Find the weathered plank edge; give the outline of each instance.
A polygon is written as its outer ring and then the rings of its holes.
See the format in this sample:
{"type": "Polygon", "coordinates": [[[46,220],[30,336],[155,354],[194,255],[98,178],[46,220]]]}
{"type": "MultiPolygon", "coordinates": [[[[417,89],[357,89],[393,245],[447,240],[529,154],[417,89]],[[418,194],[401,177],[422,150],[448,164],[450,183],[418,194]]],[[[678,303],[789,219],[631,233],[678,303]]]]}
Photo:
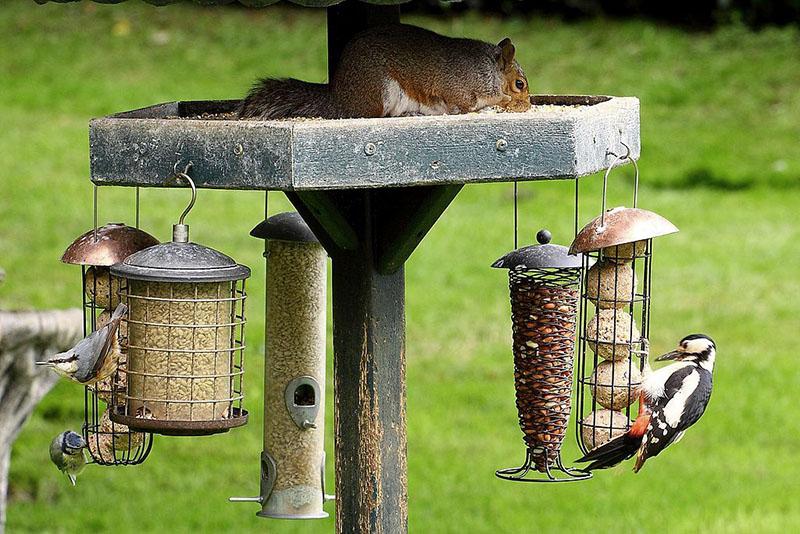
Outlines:
{"type": "Polygon", "coordinates": [[[102,118],[92,120],[89,127],[90,147],[90,173],[92,181],[98,185],[165,187],[179,185],[170,181],[175,163],[184,164],[191,161],[193,165],[191,174],[198,188],[254,190],[262,189],[291,190],[292,160],[291,140],[293,126],[288,123],[281,124],[245,121],[210,121],[203,120],[179,121],[132,118],[124,119],[102,118]],[[221,129],[212,127],[224,122],[236,126],[221,129]]]}

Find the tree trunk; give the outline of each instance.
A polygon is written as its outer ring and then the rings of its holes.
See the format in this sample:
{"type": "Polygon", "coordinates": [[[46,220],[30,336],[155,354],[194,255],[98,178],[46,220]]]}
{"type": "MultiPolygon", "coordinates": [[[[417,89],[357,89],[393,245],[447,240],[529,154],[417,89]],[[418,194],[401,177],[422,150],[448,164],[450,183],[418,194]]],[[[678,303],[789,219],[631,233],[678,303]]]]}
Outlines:
{"type": "Polygon", "coordinates": [[[42,397],[51,389],[57,380],[57,376],[48,367],[37,367],[34,362],[43,360],[55,353],[67,350],[73,346],[81,339],[83,332],[83,316],[80,309],[62,311],[0,312],[0,534],[4,531],[9,468],[11,448],[21,429],[42,397]]]}

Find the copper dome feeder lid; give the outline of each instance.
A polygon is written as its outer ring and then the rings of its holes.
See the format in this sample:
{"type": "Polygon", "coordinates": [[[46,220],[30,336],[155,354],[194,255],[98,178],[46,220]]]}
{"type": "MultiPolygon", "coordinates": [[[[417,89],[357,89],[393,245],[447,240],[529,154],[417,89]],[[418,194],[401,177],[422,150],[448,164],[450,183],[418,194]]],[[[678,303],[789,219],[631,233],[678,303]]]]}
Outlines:
{"type": "Polygon", "coordinates": [[[587,224],[577,235],[570,247],[569,251],[571,255],[599,250],[603,248],[615,246],[649,239],[678,232],[678,228],[665,218],[651,211],[635,208],[616,207],[608,210],[587,224]]]}
{"type": "Polygon", "coordinates": [[[122,223],[109,223],[101,227],[86,232],[73,241],[62,255],[61,261],[68,264],[99,266],[109,266],[119,263],[132,254],[141,250],[158,244],[159,242],[156,238],[141,230],[126,225],[122,223]]]}
{"type": "Polygon", "coordinates": [[[536,237],[539,244],[526,246],[512,251],[495,261],[491,266],[495,268],[503,268],[511,270],[520,271],[539,269],[581,268],[582,264],[582,256],[569,255],[567,247],[550,243],[552,236],[548,230],[542,229],[537,233],[536,237]]]}

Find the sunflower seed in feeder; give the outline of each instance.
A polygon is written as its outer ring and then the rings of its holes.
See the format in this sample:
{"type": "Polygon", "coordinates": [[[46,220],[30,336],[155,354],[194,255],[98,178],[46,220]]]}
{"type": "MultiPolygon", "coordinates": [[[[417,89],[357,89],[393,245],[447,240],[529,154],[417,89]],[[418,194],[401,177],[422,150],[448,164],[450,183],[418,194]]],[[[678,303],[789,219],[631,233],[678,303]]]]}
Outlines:
{"type": "Polygon", "coordinates": [[[298,213],[288,212],[275,215],[260,223],[250,234],[266,240],[267,278],[266,343],[264,409],[264,450],[261,457],[266,459],[266,473],[262,461],[262,475],[274,480],[271,491],[262,501],[259,516],[288,519],[311,519],[328,517],[322,506],[325,499],[323,478],[325,458],[324,443],[325,398],[327,253],[298,213]]]}
{"type": "Polygon", "coordinates": [[[600,446],[614,438],[623,435],[629,427],[631,421],[622,412],[605,409],[601,409],[590,413],[580,421],[581,433],[584,445],[590,450],[600,446]]]}
{"type": "Polygon", "coordinates": [[[609,409],[620,410],[629,406],[637,400],[637,389],[641,382],[641,374],[637,366],[629,358],[618,362],[608,361],[600,362],[595,369],[590,380],[590,389],[598,404],[609,409]]]}
{"type": "Polygon", "coordinates": [[[620,309],[600,309],[587,323],[585,337],[589,346],[598,355],[607,360],[620,360],[630,357],[632,344],[640,340],[641,335],[630,313],[620,309]]]}
{"type": "Polygon", "coordinates": [[[125,408],[112,414],[113,421],[125,424],[133,429],[166,434],[198,435],[224,431],[246,423],[246,413],[241,408],[241,394],[244,315],[244,280],[251,274],[248,268],[237,264],[229,257],[212,249],[188,241],[188,226],[180,224],[174,226],[174,241],[148,248],[130,256],[122,263],[112,267],[112,274],[124,279],[123,298],[128,305],[127,376],[127,393],[122,404],[125,408]]]}

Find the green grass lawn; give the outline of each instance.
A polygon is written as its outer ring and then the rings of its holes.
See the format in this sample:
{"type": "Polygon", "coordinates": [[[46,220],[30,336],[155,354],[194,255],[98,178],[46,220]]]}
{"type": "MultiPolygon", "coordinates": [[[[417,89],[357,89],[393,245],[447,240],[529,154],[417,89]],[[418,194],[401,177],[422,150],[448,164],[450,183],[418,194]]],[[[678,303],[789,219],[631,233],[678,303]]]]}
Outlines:
{"type": "MultiPolygon", "coordinates": [[[[409,528],[413,532],[789,532],[800,528],[797,395],[800,373],[796,353],[800,209],[800,34],[792,28],[751,33],[736,26],[694,35],[648,23],[603,20],[568,25],[554,20],[504,20],[470,17],[413,21],[448,34],[473,36],[495,41],[511,35],[534,92],[633,95],[642,99],[642,207],[659,211],[683,231],[656,241],[651,332],[653,351],[667,350],[685,334],[702,330],[716,339],[719,349],[715,396],[703,420],[678,444],[634,476],[628,466],[597,474],[593,481],[566,486],[514,484],[494,478],[493,470],[520,462],[524,451],[514,408],[506,275],[488,265],[512,246],[510,184],[467,186],[411,259],[407,267],[409,528]]],[[[0,6],[0,261],[8,273],[0,295],[2,308],[78,306],[80,272],[57,261],[66,245],[92,225],[86,122],[92,117],[175,99],[239,98],[256,76],[279,75],[324,80],[324,13],[278,7],[260,11],[90,4],[37,6],[30,0],[13,0],[0,6]]],[[[83,394],[78,386],[61,383],[42,403],[13,448],[8,532],[155,532],[218,531],[331,532],[333,520],[297,523],[257,519],[255,505],[226,503],[227,496],[255,494],[258,483],[264,295],[262,245],[247,234],[263,215],[263,194],[202,191],[189,219],[194,240],[227,252],[251,267],[246,390],[252,423],[226,435],[204,438],[156,438],[151,458],[140,467],[87,469],[73,489],[48,461],[47,444],[59,430],[80,427],[83,394]]],[[[552,229],[556,242],[569,243],[572,230],[572,183],[544,182],[521,185],[521,240],[530,242],[540,226],[552,229]]],[[[188,198],[185,191],[145,190],[143,196],[142,226],[164,240],[188,198]]],[[[132,190],[100,189],[100,221],[133,220],[132,190]]],[[[599,175],[584,180],[580,216],[583,223],[600,211],[599,175]]],[[[611,174],[610,206],[629,201],[631,182],[628,170],[611,174]]],[[[282,194],[270,196],[272,213],[289,207],[282,194]]],[[[575,458],[578,449],[571,438],[565,447],[566,458],[575,458]]],[[[331,402],[328,398],[328,451],[331,458],[331,402]]]]}

